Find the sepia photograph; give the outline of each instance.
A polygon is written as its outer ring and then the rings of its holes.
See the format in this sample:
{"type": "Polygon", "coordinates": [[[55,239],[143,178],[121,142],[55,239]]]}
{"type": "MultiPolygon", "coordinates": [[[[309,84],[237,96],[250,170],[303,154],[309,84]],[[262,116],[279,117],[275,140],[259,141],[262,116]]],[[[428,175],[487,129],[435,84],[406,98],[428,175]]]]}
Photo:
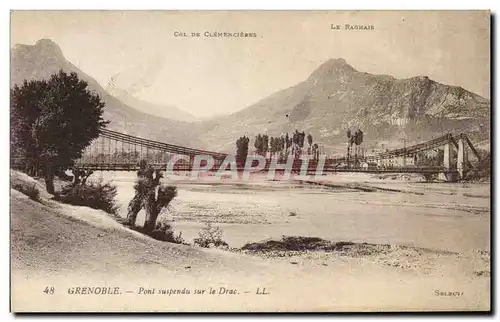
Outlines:
{"type": "Polygon", "coordinates": [[[10,310],[15,313],[36,312],[491,312],[491,99],[491,11],[167,11],[58,11],[12,10],[10,16],[10,310]]]}

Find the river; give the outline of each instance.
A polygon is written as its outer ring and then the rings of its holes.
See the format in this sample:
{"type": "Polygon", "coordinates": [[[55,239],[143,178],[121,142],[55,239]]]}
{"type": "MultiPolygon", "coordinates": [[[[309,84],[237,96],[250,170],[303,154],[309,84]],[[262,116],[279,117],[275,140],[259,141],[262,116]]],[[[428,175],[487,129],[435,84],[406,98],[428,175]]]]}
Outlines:
{"type": "MultiPolygon", "coordinates": [[[[171,221],[176,233],[181,232],[184,239],[191,243],[208,221],[223,229],[223,239],[232,247],[239,247],[247,243],[271,238],[279,239],[284,235],[314,236],[336,241],[346,241],[406,245],[460,252],[467,252],[479,249],[490,251],[490,184],[436,183],[419,182],[412,177],[410,181],[399,178],[380,179],[370,175],[353,173],[324,176],[321,181],[339,185],[334,188],[288,180],[284,181],[268,181],[264,176],[247,182],[226,180],[222,182],[211,177],[194,180],[176,176],[163,179],[163,183],[177,185],[178,197],[159,215],[171,221]],[[369,192],[352,189],[352,184],[387,189],[369,192]]],[[[128,203],[134,194],[133,185],[136,177],[134,172],[97,172],[89,180],[111,181],[118,187],[117,201],[120,206],[119,214],[125,217],[128,203]]],[[[138,215],[138,225],[144,222],[144,211],[138,215]]]]}

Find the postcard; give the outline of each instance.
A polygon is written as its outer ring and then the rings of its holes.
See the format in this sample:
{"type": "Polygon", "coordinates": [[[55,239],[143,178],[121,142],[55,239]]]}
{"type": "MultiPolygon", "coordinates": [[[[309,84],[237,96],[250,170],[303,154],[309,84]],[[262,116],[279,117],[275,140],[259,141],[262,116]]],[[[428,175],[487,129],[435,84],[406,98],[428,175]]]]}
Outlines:
{"type": "Polygon", "coordinates": [[[10,58],[10,160],[11,312],[390,312],[491,311],[491,190],[490,11],[12,11],[10,58]]]}

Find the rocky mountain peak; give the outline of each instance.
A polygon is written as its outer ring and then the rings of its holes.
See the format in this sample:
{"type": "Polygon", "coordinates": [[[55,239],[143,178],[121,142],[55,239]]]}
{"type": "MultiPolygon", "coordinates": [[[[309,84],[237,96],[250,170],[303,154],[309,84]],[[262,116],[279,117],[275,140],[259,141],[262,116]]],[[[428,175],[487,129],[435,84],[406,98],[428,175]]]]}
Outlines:
{"type": "Polygon", "coordinates": [[[42,58],[40,57],[55,59],[64,60],[64,56],[61,49],[57,43],[50,39],[40,39],[33,45],[16,44],[12,50],[15,54],[23,56],[23,57],[32,56],[35,58],[42,58]]]}
{"type": "Polygon", "coordinates": [[[58,44],[53,41],[49,39],[39,39],[35,44],[35,50],[37,51],[44,56],[55,57],[62,59],[64,59],[64,56],[61,49],[58,44]]]}
{"type": "Polygon", "coordinates": [[[335,59],[330,59],[325,62],[318,67],[311,75],[308,79],[323,79],[352,73],[357,71],[352,66],[347,63],[345,59],[341,58],[337,58],[335,59]]]}

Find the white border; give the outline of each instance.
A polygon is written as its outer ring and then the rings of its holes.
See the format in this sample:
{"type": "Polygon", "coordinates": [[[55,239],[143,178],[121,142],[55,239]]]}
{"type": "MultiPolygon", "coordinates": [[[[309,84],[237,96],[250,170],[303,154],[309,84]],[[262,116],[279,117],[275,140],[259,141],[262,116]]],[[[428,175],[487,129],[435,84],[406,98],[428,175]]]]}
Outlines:
{"type": "Polygon", "coordinates": [[[42,2],[30,0],[11,1],[10,9],[79,9],[94,10],[98,9],[133,10],[167,9],[180,10],[301,10],[378,10],[465,10],[478,9],[485,10],[494,7],[495,0],[476,0],[472,2],[424,0],[418,1],[388,1],[384,0],[374,1],[367,0],[335,1],[316,0],[300,1],[282,1],[270,0],[238,1],[195,1],[191,0],[160,1],[149,0],[133,1],[129,0],[117,1],[102,1],[96,0],[82,1],[79,3],[75,1],[68,2],[55,0],[46,0],[42,2]]]}

